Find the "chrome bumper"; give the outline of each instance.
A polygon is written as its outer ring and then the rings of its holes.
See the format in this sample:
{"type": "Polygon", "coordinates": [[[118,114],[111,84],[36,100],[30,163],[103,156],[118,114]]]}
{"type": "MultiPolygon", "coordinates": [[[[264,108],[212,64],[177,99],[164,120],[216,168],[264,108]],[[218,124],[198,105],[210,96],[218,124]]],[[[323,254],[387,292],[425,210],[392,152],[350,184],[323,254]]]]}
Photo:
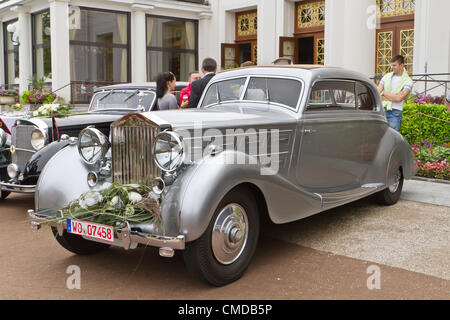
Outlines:
{"type": "MultiPolygon", "coordinates": [[[[174,249],[181,250],[185,249],[185,235],[180,235],[175,237],[171,237],[149,234],[140,232],[132,231],[128,223],[124,228],[115,230],[114,242],[107,242],[82,236],[88,240],[98,242],[105,243],[124,248],[125,250],[134,249],[140,244],[157,247],[164,249],[174,249]]],[[[65,229],[67,231],[67,220],[63,220],[65,221],[45,223],[46,226],[55,227],[59,235],[62,236],[65,229]]],[[[33,219],[45,219],[54,218],[54,216],[48,216],[36,213],[32,210],[28,210],[29,216],[33,219]]],[[[41,223],[32,220],[30,223],[33,230],[40,230],[42,226],[41,223]]]]}
{"type": "Polygon", "coordinates": [[[0,190],[15,193],[30,194],[34,194],[36,189],[36,185],[22,185],[0,182],[0,190]]]}

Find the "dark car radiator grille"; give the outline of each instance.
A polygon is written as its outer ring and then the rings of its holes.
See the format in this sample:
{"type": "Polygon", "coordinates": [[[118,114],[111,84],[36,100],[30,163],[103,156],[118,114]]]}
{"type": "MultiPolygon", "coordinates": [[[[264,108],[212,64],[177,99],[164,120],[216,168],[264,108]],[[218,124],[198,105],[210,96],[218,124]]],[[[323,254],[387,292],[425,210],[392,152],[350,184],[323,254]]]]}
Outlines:
{"type": "Polygon", "coordinates": [[[36,151],[31,144],[31,137],[32,133],[37,127],[33,125],[18,125],[12,129],[12,139],[11,143],[17,148],[14,154],[12,154],[12,162],[17,165],[22,172],[24,170],[25,166],[28,161],[36,151]]]}
{"type": "Polygon", "coordinates": [[[116,127],[112,126],[112,155],[114,178],[114,183],[128,184],[132,183],[149,184],[156,177],[160,175],[160,170],[153,161],[153,142],[159,131],[159,127],[149,126],[120,126],[116,127]]]}

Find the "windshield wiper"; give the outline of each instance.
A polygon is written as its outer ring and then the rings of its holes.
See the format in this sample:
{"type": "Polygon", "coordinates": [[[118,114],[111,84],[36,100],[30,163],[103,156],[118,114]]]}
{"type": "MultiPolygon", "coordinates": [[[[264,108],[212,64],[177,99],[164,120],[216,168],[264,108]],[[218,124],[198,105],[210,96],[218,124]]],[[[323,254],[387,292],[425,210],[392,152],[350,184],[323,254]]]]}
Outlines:
{"type": "Polygon", "coordinates": [[[98,100],[101,101],[102,101],[113,93],[115,92],[113,91],[111,91],[109,92],[105,95],[98,100]]]}
{"type": "Polygon", "coordinates": [[[126,102],[138,93],[140,92],[139,90],[135,90],[135,91],[126,98],[125,98],[123,102],[126,102]]]}

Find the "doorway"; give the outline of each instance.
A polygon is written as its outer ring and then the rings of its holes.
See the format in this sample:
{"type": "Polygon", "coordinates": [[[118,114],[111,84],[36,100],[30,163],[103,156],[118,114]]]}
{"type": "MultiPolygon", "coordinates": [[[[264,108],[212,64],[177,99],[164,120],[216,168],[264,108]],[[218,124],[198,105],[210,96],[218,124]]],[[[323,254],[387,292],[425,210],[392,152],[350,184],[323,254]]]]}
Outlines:
{"type": "Polygon", "coordinates": [[[239,65],[243,63],[244,62],[253,60],[252,59],[252,44],[250,43],[241,43],[243,44],[239,44],[239,58],[238,63],[239,65]]]}
{"type": "Polygon", "coordinates": [[[306,37],[304,38],[299,38],[298,41],[298,63],[301,64],[314,64],[314,37],[306,37]]]}

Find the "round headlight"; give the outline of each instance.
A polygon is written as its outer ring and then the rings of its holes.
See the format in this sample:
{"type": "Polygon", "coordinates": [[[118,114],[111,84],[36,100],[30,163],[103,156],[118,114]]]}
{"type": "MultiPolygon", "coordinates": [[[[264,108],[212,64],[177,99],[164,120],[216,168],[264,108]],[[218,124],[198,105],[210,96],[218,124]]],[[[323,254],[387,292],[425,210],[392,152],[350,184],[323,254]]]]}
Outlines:
{"type": "Polygon", "coordinates": [[[94,164],[105,157],[106,154],[110,147],[110,144],[107,137],[97,129],[93,128],[86,128],[81,131],[78,138],[78,150],[81,157],[86,163],[90,164],[94,164]]]}
{"type": "Polygon", "coordinates": [[[20,173],[20,171],[17,165],[13,163],[12,163],[7,166],[7,171],[8,175],[11,179],[15,179],[20,173]]]}
{"type": "Polygon", "coordinates": [[[0,127],[0,147],[4,147],[7,141],[8,136],[6,132],[2,129],[0,127]]]}
{"type": "Polygon", "coordinates": [[[173,132],[167,131],[168,132],[163,132],[157,135],[154,145],[154,152],[155,162],[160,169],[164,171],[169,172],[176,170],[180,166],[184,160],[184,155],[183,146],[180,138],[177,134],[173,132]]]}
{"type": "Polygon", "coordinates": [[[43,130],[41,129],[36,129],[32,132],[31,139],[31,144],[33,148],[37,151],[41,149],[45,146],[45,134],[43,130]]]}

